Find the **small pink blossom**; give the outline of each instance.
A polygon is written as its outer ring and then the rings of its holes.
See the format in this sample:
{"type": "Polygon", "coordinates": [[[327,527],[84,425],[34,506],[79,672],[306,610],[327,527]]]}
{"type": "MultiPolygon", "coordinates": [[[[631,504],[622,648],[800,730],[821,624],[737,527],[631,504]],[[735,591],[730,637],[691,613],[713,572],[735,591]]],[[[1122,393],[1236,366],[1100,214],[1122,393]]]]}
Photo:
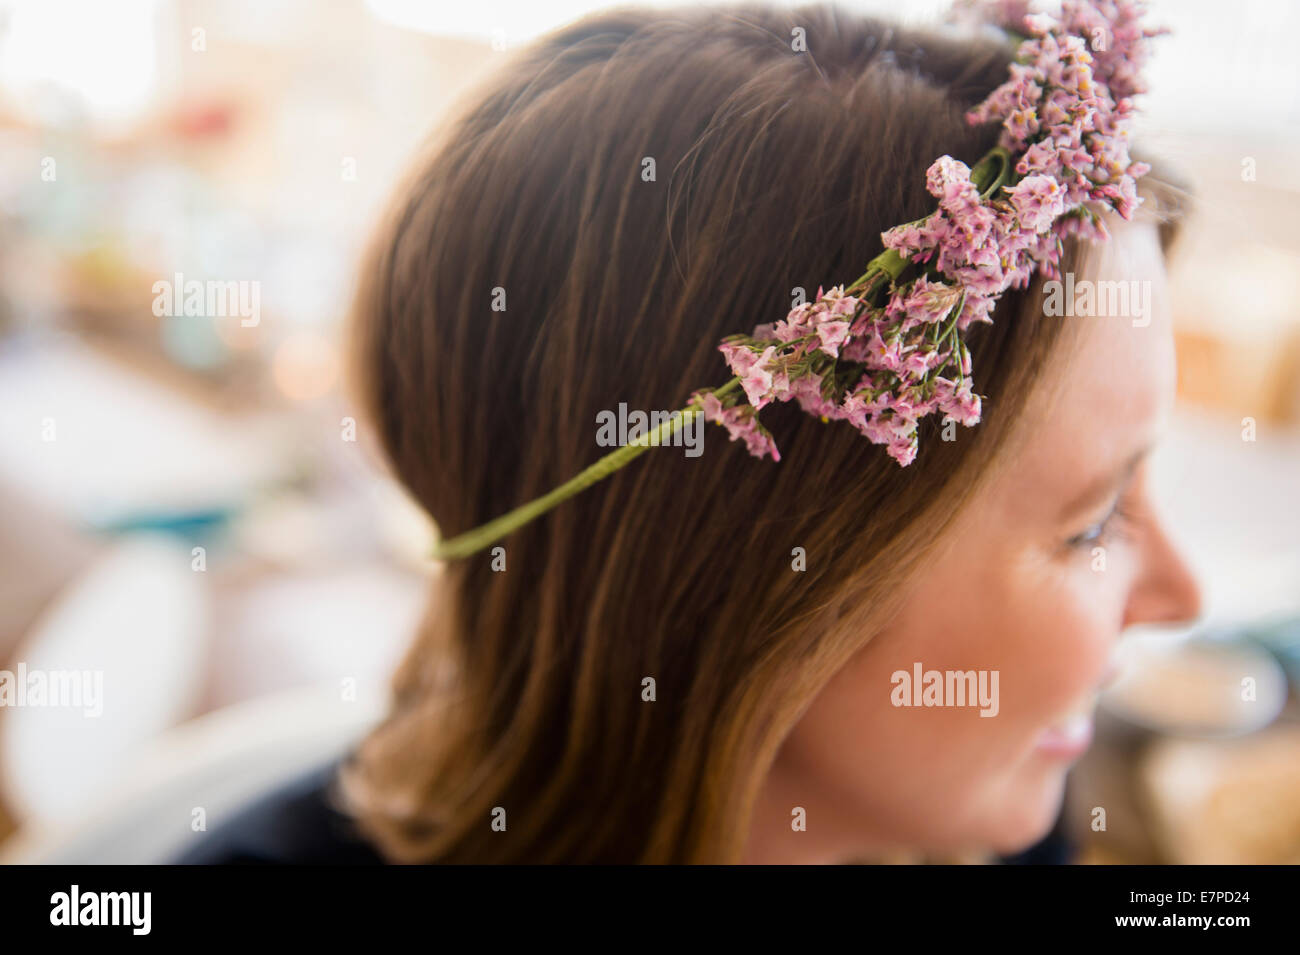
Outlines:
{"type": "Polygon", "coordinates": [[[723,354],[728,366],[735,375],[740,376],[746,375],[754,364],[757,357],[753,350],[740,343],[732,342],[724,342],[718,348],[723,354]]]}
{"type": "Polygon", "coordinates": [[[1064,210],[1065,204],[1064,188],[1053,177],[1039,174],[1027,177],[1014,187],[1008,190],[1010,201],[1018,214],[1022,224],[1036,233],[1046,231],[1064,210]]]}
{"type": "Polygon", "coordinates": [[[837,320],[823,322],[818,328],[817,333],[820,343],[820,348],[823,352],[832,357],[838,357],[839,348],[847,339],[851,325],[848,321],[837,320]]]}
{"type": "Polygon", "coordinates": [[[748,368],[741,377],[741,384],[752,406],[757,409],[761,409],[770,401],[773,382],[772,374],[766,369],[775,354],[775,346],[769,346],[748,368]]]}

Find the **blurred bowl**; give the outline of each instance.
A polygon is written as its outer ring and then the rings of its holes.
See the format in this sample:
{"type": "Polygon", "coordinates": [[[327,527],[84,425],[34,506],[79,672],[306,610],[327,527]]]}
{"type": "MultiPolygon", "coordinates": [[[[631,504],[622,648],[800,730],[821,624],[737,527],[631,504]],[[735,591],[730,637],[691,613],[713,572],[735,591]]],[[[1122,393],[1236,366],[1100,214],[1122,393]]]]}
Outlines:
{"type": "Polygon", "coordinates": [[[1300,616],[1289,616],[1262,624],[1247,631],[1248,636],[1267,649],[1278,659],[1288,676],[1292,686],[1300,686],[1300,616]]]}
{"type": "Polygon", "coordinates": [[[1233,737],[1253,733],[1271,724],[1285,707],[1288,691],[1287,675],[1273,654],[1243,634],[1220,632],[1171,640],[1157,635],[1131,638],[1116,651],[1121,674],[1101,697],[1098,710],[1121,729],[1168,736],[1210,739],[1233,737]]]}

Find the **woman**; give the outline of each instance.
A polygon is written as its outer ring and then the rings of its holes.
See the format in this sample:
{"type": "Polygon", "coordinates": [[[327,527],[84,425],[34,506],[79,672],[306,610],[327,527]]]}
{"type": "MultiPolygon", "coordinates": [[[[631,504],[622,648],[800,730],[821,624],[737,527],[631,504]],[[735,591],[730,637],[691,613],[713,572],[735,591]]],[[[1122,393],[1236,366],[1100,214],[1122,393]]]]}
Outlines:
{"type": "MultiPolygon", "coordinates": [[[[822,423],[790,403],[763,409],[782,460],[756,461],[711,427],[698,457],[662,447],[500,541],[501,549],[449,562],[436,578],[427,619],[396,679],[394,710],[342,767],[340,795],[374,857],[399,862],[825,862],[984,850],[1009,856],[1043,838],[1058,817],[1067,770],[1089,741],[1091,704],[1108,677],[1108,656],[1123,626],[1195,618],[1198,589],[1165,534],[1145,490],[1146,452],[1161,435],[1173,395],[1173,350],[1161,255],[1172,231],[1153,177],[1132,223],[1111,215],[1109,243],[1067,242],[1061,268],[1078,282],[1135,281],[1150,293],[1147,322],[1112,314],[1046,316],[1043,276],[1000,297],[991,322],[969,330],[984,419],[951,439],[926,423],[915,462],[904,468],[843,422],[822,423]],[[971,699],[954,701],[966,673],[971,699]]],[[[449,538],[545,493],[600,457],[596,422],[613,409],[677,409],[694,390],[731,377],[716,348],[721,337],[782,316],[803,291],[851,279],[881,250],[881,232],[932,212],[924,171],[941,154],[972,165],[999,141],[997,124],[968,124],[963,116],[1004,81],[1015,48],[989,34],[908,31],[820,4],[786,12],[756,6],[664,12],[624,9],[593,16],[538,41],[495,76],[405,188],[362,276],[355,352],[371,420],[396,474],[449,538]]]]}

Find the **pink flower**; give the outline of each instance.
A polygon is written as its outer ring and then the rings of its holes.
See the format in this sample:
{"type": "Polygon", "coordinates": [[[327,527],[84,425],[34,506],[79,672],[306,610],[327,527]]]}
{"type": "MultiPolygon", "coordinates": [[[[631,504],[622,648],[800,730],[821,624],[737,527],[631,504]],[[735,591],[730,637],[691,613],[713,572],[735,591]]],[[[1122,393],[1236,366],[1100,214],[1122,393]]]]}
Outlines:
{"type": "Polygon", "coordinates": [[[1053,177],[1039,174],[1027,177],[1014,187],[1008,190],[1010,201],[1017,213],[1021,224],[1037,233],[1045,231],[1064,210],[1065,206],[1064,188],[1053,177]]]}
{"type": "Polygon", "coordinates": [[[745,376],[756,361],[756,355],[751,349],[742,344],[733,342],[725,342],[719,345],[719,349],[723,354],[727,364],[733,373],[738,376],[745,376]]]}
{"type": "Polygon", "coordinates": [[[873,332],[870,339],[864,364],[869,368],[898,372],[901,368],[903,357],[899,341],[888,341],[882,338],[877,332],[873,332]]]}
{"type": "Polygon", "coordinates": [[[1040,123],[1036,113],[1033,109],[1026,107],[1013,110],[1009,113],[1005,122],[1005,129],[1013,145],[1009,147],[1018,151],[1032,137],[1037,133],[1040,127],[1040,123]]]}
{"type": "Polygon", "coordinates": [[[859,301],[856,297],[846,295],[838,298],[833,301],[829,314],[833,316],[837,316],[847,318],[852,317],[856,312],[859,301]]]}
{"type": "Polygon", "coordinates": [[[917,326],[931,324],[944,320],[961,298],[961,288],[932,280],[920,275],[910,287],[906,295],[895,297],[887,308],[888,315],[902,320],[904,332],[908,331],[917,326]]]}
{"type": "Polygon", "coordinates": [[[743,442],[751,454],[758,457],[771,456],[774,461],[780,461],[779,452],[770,434],[760,424],[753,406],[739,405],[723,408],[719,399],[709,393],[700,395],[706,421],[720,424],[728,431],[730,440],[743,442]]]}
{"type": "Polygon", "coordinates": [[[741,374],[741,384],[752,406],[756,409],[760,409],[770,402],[773,385],[773,377],[766,367],[772,360],[776,350],[775,346],[770,346],[741,374]]]}
{"type": "MultiPolygon", "coordinates": [[[[791,342],[803,337],[808,333],[806,328],[793,324],[788,321],[780,321],[775,324],[771,338],[786,343],[791,342]]],[[[761,337],[755,333],[754,338],[761,337]]]]}
{"type": "Polygon", "coordinates": [[[968,427],[980,423],[982,409],[980,397],[972,392],[970,378],[965,378],[949,393],[940,398],[939,407],[946,417],[968,427]]]}
{"type": "Polygon", "coordinates": [[[970,170],[967,165],[945,154],[935,160],[927,171],[927,187],[931,194],[945,203],[958,207],[965,204],[977,205],[979,201],[978,191],[970,181],[970,170]]]}
{"type": "Polygon", "coordinates": [[[887,453],[898,462],[900,466],[906,467],[913,462],[918,452],[919,442],[914,433],[910,439],[900,438],[890,442],[887,447],[887,453]]]}
{"type": "Polygon", "coordinates": [[[721,402],[713,393],[709,392],[701,395],[701,406],[705,421],[721,423],[723,414],[723,410],[721,402]]]}
{"type": "Polygon", "coordinates": [[[809,374],[796,378],[791,385],[791,397],[797,400],[804,411],[822,417],[831,417],[837,410],[836,405],[824,397],[822,389],[823,381],[821,376],[814,374],[809,374]]]}
{"type": "Polygon", "coordinates": [[[908,354],[903,363],[903,371],[909,376],[923,376],[936,365],[940,357],[940,353],[934,349],[928,350],[919,350],[908,354]]]}
{"type": "Polygon", "coordinates": [[[781,460],[779,451],[771,434],[754,428],[745,432],[745,442],[750,453],[757,457],[770,456],[774,462],[781,460]]]}
{"type": "Polygon", "coordinates": [[[840,320],[823,322],[818,328],[817,332],[820,343],[820,350],[832,357],[838,357],[839,348],[847,339],[850,328],[849,322],[840,320]]]}

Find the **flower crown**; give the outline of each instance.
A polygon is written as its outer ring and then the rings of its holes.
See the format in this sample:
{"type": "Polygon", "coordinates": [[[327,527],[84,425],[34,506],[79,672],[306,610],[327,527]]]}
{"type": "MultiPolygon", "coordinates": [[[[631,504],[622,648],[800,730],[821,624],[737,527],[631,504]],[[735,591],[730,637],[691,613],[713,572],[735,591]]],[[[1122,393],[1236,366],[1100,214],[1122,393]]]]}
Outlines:
{"type": "Polygon", "coordinates": [[[1024,2],[1002,0],[1002,27],[1022,40],[1008,79],[965,116],[971,125],[998,122],[1003,127],[998,144],[971,168],[945,154],[927,169],[926,184],[938,207],[929,216],[882,232],[884,250],[852,284],[818,290],[816,300],[795,305],[783,319],[725,339],[718,347],[734,377],[721,387],[694,392],[682,413],[605,457],[548,494],[434,548],[435,559],[463,557],[480,550],[614,472],[650,447],[662,444],[696,414],[721,425],[755,456],[781,459],[773,437],[757,416],[771,402],[797,401],[803,410],[824,420],[846,420],[905,467],[918,453],[918,421],[934,413],[969,428],[980,422],[982,397],[974,391],[971,354],[963,336],[973,323],[991,323],[993,307],[1006,289],[1027,287],[1036,269],[1047,278],[1058,278],[1063,238],[1074,235],[1100,242],[1109,238],[1100,214],[1108,207],[1128,220],[1140,202],[1135,183],[1150,167],[1129,158],[1128,139],[1133,96],[1146,90],[1139,75],[1147,57],[1146,40],[1165,31],[1142,27],[1142,0],[1064,0],[1060,15],[1026,14],[1024,2]]]}

